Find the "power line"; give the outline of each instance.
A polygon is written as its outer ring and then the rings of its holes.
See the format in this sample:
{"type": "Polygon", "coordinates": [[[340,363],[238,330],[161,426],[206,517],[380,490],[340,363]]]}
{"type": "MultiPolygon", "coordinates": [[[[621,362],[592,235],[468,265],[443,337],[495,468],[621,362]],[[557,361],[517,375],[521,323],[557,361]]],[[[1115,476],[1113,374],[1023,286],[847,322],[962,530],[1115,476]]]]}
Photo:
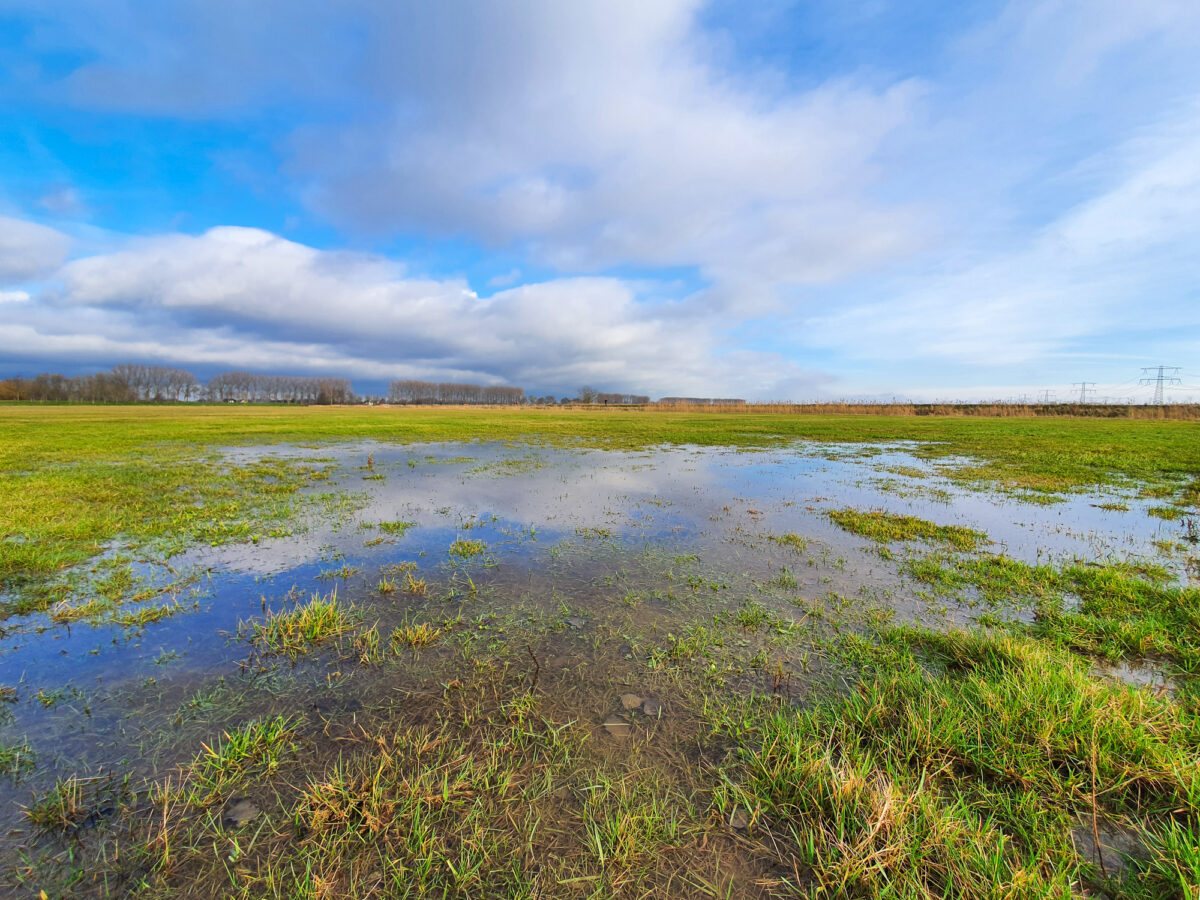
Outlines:
{"type": "Polygon", "coordinates": [[[1040,401],[1043,404],[1051,404],[1055,402],[1055,390],[1047,389],[1041,392],[1040,401]]]}
{"type": "Polygon", "coordinates": [[[1088,403],[1088,393],[1095,394],[1096,382],[1086,382],[1073,383],[1072,386],[1080,389],[1079,401],[1082,405],[1088,403]]]}
{"type": "Polygon", "coordinates": [[[1181,367],[1176,367],[1160,365],[1156,367],[1143,367],[1142,372],[1147,373],[1156,373],[1140,379],[1140,384],[1148,385],[1152,383],[1155,387],[1153,405],[1164,405],[1164,384],[1177,385],[1183,384],[1178,374],[1181,367]]]}

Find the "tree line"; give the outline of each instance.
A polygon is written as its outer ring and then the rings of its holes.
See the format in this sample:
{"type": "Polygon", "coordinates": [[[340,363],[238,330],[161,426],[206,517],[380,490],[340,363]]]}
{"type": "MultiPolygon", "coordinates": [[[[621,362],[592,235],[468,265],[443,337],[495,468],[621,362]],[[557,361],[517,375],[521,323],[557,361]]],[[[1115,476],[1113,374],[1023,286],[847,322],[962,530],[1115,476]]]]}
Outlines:
{"type": "Polygon", "coordinates": [[[526,402],[525,392],[521,387],[499,386],[486,386],[467,383],[447,382],[435,382],[408,379],[392,381],[389,386],[387,402],[401,404],[460,404],[517,405],[526,402]]]}
{"type": "Polygon", "coordinates": [[[201,400],[216,401],[276,402],[304,404],[340,404],[357,402],[358,398],[347,378],[273,375],[234,371],[218,374],[204,384],[188,371],[171,367],[131,364],[120,364],[105,372],[70,377],[48,373],[29,378],[18,377],[0,380],[0,400],[111,403],[189,401],[201,400]]]}
{"type": "MultiPolygon", "coordinates": [[[[108,371],[71,377],[48,372],[32,378],[16,377],[0,380],[0,401],[80,402],[93,403],[172,402],[255,402],[301,404],[350,404],[373,399],[358,397],[347,378],[322,376],[291,376],[238,371],[221,372],[204,383],[184,369],[165,366],[123,363],[108,371]]],[[[386,398],[374,398],[396,404],[554,405],[558,404],[647,405],[650,397],[628,393],[602,392],[588,386],[581,387],[576,398],[527,395],[521,387],[406,379],[391,381],[386,398]]],[[[691,401],[696,402],[735,402],[731,401],[691,401]]]]}
{"type": "Polygon", "coordinates": [[[344,404],[357,402],[359,398],[354,392],[349,380],[341,377],[268,375],[238,371],[216,374],[205,387],[207,399],[219,401],[241,401],[307,404],[344,404]]]}

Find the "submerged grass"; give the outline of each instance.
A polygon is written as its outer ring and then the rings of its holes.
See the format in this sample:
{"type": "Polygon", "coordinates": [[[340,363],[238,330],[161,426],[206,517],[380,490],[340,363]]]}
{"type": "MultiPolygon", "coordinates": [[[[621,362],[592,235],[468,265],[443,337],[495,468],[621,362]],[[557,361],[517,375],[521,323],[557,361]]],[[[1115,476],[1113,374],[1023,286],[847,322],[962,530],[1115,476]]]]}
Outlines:
{"type": "Polygon", "coordinates": [[[782,546],[792,549],[798,553],[803,553],[808,547],[811,542],[809,538],[798,535],[794,533],[787,533],[779,536],[771,535],[770,540],[782,546]]]}
{"type": "Polygon", "coordinates": [[[26,815],[33,824],[45,830],[64,830],[77,827],[88,815],[88,808],[84,799],[84,791],[85,781],[75,776],[58,780],[53,789],[26,808],[26,815]]]}
{"type": "Polygon", "coordinates": [[[0,774],[16,778],[34,768],[36,760],[36,754],[25,739],[18,743],[0,743],[0,774]]]}

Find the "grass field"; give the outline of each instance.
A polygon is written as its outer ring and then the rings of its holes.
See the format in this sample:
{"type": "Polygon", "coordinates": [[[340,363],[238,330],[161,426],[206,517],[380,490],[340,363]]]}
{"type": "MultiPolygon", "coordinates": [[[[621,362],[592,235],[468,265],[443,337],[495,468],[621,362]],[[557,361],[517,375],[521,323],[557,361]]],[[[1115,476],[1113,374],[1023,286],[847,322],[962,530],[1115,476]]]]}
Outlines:
{"type": "MultiPolygon", "coordinates": [[[[581,410],[0,406],[0,592],[8,627],[44,610],[46,628],[105,623],[153,628],[159,618],[187,614],[137,578],[135,564],[196,544],[247,543],[286,533],[323,494],[332,464],[263,458],[232,465],[218,449],[264,443],[492,441],[641,451],[673,443],[754,450],[801,440],[833,445],[821,452],[870,459],[880,443],[903,442],[958,487],[1037,502],[1097,486],[1174,512],[1155,517],[1179,535],[1156,561],[1020,562],[981,530],[841,504],[813,514],[874,568],[892,566],[893,580],[853,598],[809,587],[831,582],[846,561],[807,532],[755,533],[751,524],[733,526],[738,568],[716,569],[694,553],[622,545],[607,528],[579,528],[565,547],[592,551],[577,571],[567,562],[546,573],[547,602],[538,601],[533,562],[518,583],[487,584],[495,548],[464,525],[443,543],[438,568],[406,559],[369,573],[333,557],[318,578],[363,581],[353,601],[329,586],[267,602],[233,634],[250,652],[239,682],[231,671],[136,715],[162,724],[131,751],[166,761],[142,783],[119,771],[65,771],[25,807],[31,830],[5,883],[34,896],[439,897],[1012,897],[1200,898],[1200,585],[1176,579],[1165,562],[1195,557],[1183,526],[1200,511],[1200,423],[1081,419],[1006,419],[581,410]],[[933,607],[958,603],[972,621],[896,622],[887,594],[908,584],[933,607]],[[1134,688],[1104,672],[1149,664],[1163,687],[1134,688]],[[550,665],[567,648],[584,660],[577,677],[550,665]],[[617,706],[612,717],[588,722],[579,712],[617,706]],[[602,598],[581,614],[570,593],[602,598]]],[[[15,781],[55,765],[18,732],[0,740],[0,768],[15,781]]],[[[398,512],[363,524],[368,546],[422,532],[398,512]]],[[[474,470],[477,478],[519,477],[535,467],[524,458],[474,470]]],[[[66,687],[31,698],[51,710],[75,697],[66,687]]],[[[0,711],[27,699],[17,687],[0,686],[0,711]]],[[[395,477],[364,452],[363,479],[395,477]]]]}

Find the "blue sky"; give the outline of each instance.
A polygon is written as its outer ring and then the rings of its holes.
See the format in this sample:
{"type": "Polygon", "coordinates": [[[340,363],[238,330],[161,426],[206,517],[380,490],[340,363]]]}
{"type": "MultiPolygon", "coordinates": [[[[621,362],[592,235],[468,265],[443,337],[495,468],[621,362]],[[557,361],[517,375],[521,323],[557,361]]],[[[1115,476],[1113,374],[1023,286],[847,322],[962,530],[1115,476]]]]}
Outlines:
{"type": "Polygon", "coordinates": [[[634,392],[800,400],[844,397],[983,398],[1070,394],[1072,382],[1097,382],[1099,395],[1144,397],[1140,367],[1166,363],[1184,369],[1174,399],[1200,398],[1200,5],[1191,0],[1063,0],[995,2],[515,2],[172,2],[0,2],[0,375],[89,371],[126,361],[179,365],[205,376],[227,368],[350,376],[363,391],[402,377],[518,384],[535,393],[573,394],[580,385],[634,392]]]}

